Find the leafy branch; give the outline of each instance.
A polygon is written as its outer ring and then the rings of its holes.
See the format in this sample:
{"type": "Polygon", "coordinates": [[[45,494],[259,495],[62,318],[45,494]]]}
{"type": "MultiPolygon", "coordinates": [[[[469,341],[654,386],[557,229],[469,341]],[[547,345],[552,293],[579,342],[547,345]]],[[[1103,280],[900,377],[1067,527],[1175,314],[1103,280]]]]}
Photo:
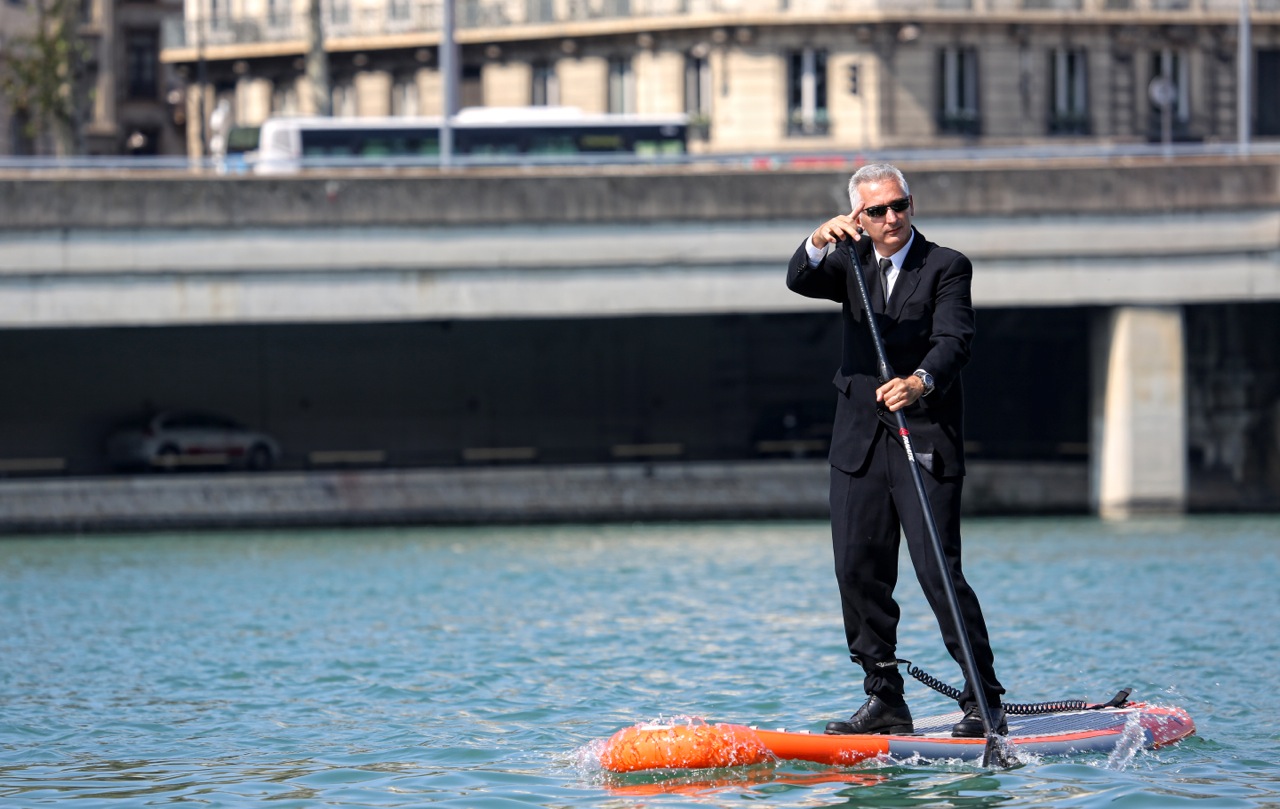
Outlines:
{"type": "Polygon", "coordinates": [[[26,116],[25,135],[36,141],[45,132],[51,137],[58,154],[73,154],[78,138],[81,106],[89,101],[80,88],[83,69],[90,56],[88,45],[77,35],[76,4],[74,0],[32,0],[37,16],[32,34],[11,38],[0,53],[0,91],[14,112],[26,116]]]}

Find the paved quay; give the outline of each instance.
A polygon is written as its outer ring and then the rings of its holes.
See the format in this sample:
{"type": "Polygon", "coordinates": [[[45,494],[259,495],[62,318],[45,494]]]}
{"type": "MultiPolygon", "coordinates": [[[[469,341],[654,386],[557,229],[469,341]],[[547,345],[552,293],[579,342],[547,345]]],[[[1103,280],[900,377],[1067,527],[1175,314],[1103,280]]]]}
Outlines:
{"type": "MultiPolygon", "coordinates": [[[[86,533],[110,531],[370,524],[436,524],[636,521],[640,520],[785,519],[825,518],[827,511],[827,463],[819,459],[780,462],[670,463],[454,469],[147,475],[131,477],[0,481],[0,533],[86,533]]],[[[1084,513],[1088,510],[1087,469],[1083,463],[1004,464],[971,462],[964,502],[969,513],[1084,513]]]]}

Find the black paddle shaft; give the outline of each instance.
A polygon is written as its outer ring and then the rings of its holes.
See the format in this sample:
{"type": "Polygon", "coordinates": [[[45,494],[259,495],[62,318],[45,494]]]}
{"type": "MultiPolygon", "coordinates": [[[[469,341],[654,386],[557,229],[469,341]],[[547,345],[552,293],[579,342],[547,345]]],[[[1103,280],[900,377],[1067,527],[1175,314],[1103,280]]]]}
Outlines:
{"type": "MultiPolygon", "coordinates": [[[[1003,766],[1004,762],[996,738],[982,681],[979,675],[971,644],[938,531],[919,465],[914,453],[904,413],[900,410],[895,412],[899,432],[908,460],[924,519],[961,646],[965,672],[979,710],[987,741],[982,766],[989,766],[994,759],[1003,766]]],[[[874,314],[860,260],[853,243],[847,242],[848,248],[863,310],[877,358],[880,383],[884,384],[896,376],[888,362],[879,329],[874,314]]]]}

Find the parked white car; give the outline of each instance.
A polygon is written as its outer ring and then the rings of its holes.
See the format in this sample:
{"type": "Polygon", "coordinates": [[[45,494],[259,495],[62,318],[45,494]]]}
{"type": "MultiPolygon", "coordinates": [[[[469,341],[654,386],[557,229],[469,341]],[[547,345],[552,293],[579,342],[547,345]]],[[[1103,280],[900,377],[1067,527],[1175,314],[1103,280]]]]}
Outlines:
{"type": "Polygon", "coordinates": [[[107,449],[110,462],[117,468],[147,468],[170,469],[192,467],[216,467],[239,466],[255,470],[269,469],[278,462],[281,454],[280,444],[268,435],[253,430],[231,419],[211,414],[185,411],[164,411],[118,429],[108,438],[107,449]]]}

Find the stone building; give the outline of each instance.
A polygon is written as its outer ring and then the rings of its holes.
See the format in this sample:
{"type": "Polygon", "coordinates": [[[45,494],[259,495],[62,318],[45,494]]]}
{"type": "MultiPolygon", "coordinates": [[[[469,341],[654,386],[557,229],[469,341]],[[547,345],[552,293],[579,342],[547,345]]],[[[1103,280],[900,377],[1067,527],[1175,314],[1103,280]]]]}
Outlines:
{"type": "MultiPolygon", "coordinates": [[[[1027,143],[1097,139],[1144,142],[1168,135],[1177,140],[1228,141],[1237,139],[1238,0],[596,0],[457,0],[462,106],[563,104],[593,111],[691,114],[699,149],[718,152],[847,150],[863,148],[1027,143]],[[1153,102],[1153,82],[1162,85],[1170,114],[1153,102]]],[[[312,108],[304,72],[307,0],[185,0],[185,20],[168,28],[162,59],[209,93],[188,93],[192,115],[203,97],[205,116],[224,99],[236,124],[253,127],[272,114],[305,113],[312,108]]],[[[334,114],[364,116],[439,113],[442,98],[438,54],[441,6],[437,0],[322,0],[334,114]]],[[[1251,0],[1252,137],[1280,136],[1280,0],[1251,0]]],[[[188,131],[188,142],[198,151],[200,139],[188,131]]]]}
{"type": "Polygon", "coordinates": [[[185,150],[185,106],[182,102],[183,89],[172,70],[160,62],[161,30],[164,19],[181,17],[180,0],[83,0],[88,28],[96,38],[95,49],[96,74],[86,130],[85,145],[89,154],[182,154],[185,150]]]}
{"type": "MultiPolygon", "coordinates": [[[[70,152],[94,155],[135,154],[180,154],[185,152],[183,87],[175,81],[174,72],[160,62],[161,22],[167,16],[182,18],[181,3],[177,0],[78,0],[70,11],[74,20],[74,38],[66,71],[70,77],[65,90],[75,98],[70,152]]],[[[26,124],[36,113],[21,108],[13,98],[0,99],[0,154],[56,153],[49,131],[26,132],[26,124]]],[[[53,0],[0,0],[0,36],[6,49],[28,48],[40,17],[39,3],[47,15],[55,9],[53,0]]]]}

